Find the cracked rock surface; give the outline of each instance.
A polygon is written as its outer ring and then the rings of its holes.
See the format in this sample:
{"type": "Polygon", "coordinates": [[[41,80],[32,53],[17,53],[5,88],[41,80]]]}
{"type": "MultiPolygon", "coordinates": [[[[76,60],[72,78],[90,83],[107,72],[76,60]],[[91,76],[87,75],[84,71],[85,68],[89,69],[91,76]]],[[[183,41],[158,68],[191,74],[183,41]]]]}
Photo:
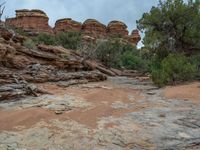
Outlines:
{"type": "MultiPolygon", "coordinates": [[[[42,88],[53,94],[40,96],[35,98],[27,97],[19,101],[5,101],[0,103],[0,149],[3,150],[37,150],[64,150],[68,149],[77,150],[178,150],[196,150],[200,149],[200,104],[198,100],[194,101],[187,98],[187,100],[182,98],[165,97],[165,89],[159,89],[153,86],[151,82],[146,81],[142,82],[136,79],[121,77],[113,77],[103,82],[78,85],[70,87],[61,87],[52,83],[38,84],[37,86],[42,88]]],[[[200,83],[195,83],[198,87],[200,83]]]]}

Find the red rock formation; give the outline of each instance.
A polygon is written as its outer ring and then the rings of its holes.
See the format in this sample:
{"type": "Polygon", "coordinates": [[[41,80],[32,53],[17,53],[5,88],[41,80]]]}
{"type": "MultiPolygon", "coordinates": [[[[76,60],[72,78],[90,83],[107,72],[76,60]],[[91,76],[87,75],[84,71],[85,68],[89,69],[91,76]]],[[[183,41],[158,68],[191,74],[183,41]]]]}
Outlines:
{"type": "Polygon", "coordinates": [[[16,10],[16,17],[14,18],[10,18],[6,19],[6,24],[19,28],[21,28],[25,31],[26,31],[32,35],[36,35],[41,32],[49,33],[51,34],[61,32],[82,32],[82,38],[83,42],[87,44],[88,43],[95,42],[97,38],[98,39],[102,38],[106,38],[110,36],[119,36],[121,37],[123,41],[132,43],[133,44],[137,45],[137,44],[141,38],[140,37],[138,30],[133,30],[133,31],[129,37],[127,27],[123,22],[117,21],[111,21],[108,25],[107,27],[103,24],[94,19],[89,19],[87,20],[82,24],[73,20],[69,18],[57,20],[55,24],[54,31],[48,24],[49,17],[48,19],[48,17],[43,11],[34,9],[35,10],[28,10],[26,9],[22,10],[16,10]]]}
{"type": "Polygon", "coordinates": [[[39,32],[52,33],[52,29],[51,28],[48,24],[48,22],[49,18],[47,16],[43,11],[34,9],[35,10],[30,10],[25,9],[21,10],[16,10],[16,17],[14,18],[10,18],[6,19],[6,24],[9,25],[19,28],[21,28],[25,31],[26,31],[31,34],[38,34],[39,32]]]}
{"type": "Polygon", "coordinates": [[[106,27],[105,25],[101,23],[96,20],[92,19],[89,19],[85,21],[82,26],[82,31],[85,36],[90,36],[94,38],[105,38],[106,36],[106,27]]]}
{"type": "Polygon", "coordinates": [[[138,45],[137,44],[141,39],[140,35],[138,30],[133,30],[131,34],[128,39],[128,41],[132,44],[138,45]]]}
{"type": "Polygon", "coordinates": [[[118,36],[118,35],[122,37],[124,37],[128,36],[128,34],[127,25],[122,22],[118,21],[112,21],[108,24],[107,29],[107,34],[110,36],[118,36]]]}
{"type": "Polygon", "coordinates": [[[61,19],[56,21],[54,29],[55,34],[56,33],[64,31],[65,32],[80,32],[82,27],[82,24],[79,22],[77,22],[71,19],[72,18],[67,18],[65,19],[61,19]]]}

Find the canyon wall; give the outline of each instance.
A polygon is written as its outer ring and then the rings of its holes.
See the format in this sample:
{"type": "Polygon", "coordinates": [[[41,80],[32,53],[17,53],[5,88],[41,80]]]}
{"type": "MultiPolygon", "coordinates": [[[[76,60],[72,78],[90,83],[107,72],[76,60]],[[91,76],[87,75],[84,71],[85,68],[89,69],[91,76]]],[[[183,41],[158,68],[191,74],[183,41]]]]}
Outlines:
{"type": "Polygon", "coordinates": [[[86,20],[83,24],[79,22],[75,21],[70,18],[60,19],[56,21],[55,26],[54,28],[51,28],[48,23],[49,19],[45,12],[36,9],[32,10],[22,9],[24,10],[16,10],[16,17],[14,18],[10,18],[6,19],[6,24],[9,25],[19,28],[20,28],[27,32],[31,35],[36,35],[41,32],[53,34],[56,34],[60,32],[80,32],[82,33],[82,37],[84,41],[94,41],[97,39],[105,39],[109,37],[117,37],[115,36],[122,38],[129,43],[135,45],[141,40],[138,30],[133,30],[130,36],[126,24],[120,21],[111,21],[107,26],[94,19],[90,19],[86,20]]]}

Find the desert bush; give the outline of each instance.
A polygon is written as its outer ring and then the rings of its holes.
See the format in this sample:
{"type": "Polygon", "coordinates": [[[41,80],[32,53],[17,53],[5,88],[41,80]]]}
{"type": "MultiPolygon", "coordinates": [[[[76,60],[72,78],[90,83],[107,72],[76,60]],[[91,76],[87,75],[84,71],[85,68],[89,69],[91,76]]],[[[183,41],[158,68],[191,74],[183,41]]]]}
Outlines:
{"type": "Polygon", "coordinates": [[[127,69],[131,69],[135,70],[146,71],[147,69],[147,61],[144,61],[141,57],[138,52],[129,51],[125,51],[120,57],[120,66],[127,69]]]}
{"type": "Polygon", "coordinates": [[[77,50],[81,43],[81,33],[77,32],[60,32],[60,33],[56,35],[55,40],[56,38],[56,42],[58,45],[62,45],[64,48],[77,50]]]}
{"type": "Polygon", "coordinates": [[[191,63],[196,66],[197,70],[197,79],[200,79],[200,54],[197,54],[190,57],[190,59],[191,63]]]}
{"type": "MultiPolygon", "coordinates": [[[[161,61],[160,65],[157,64],[159,63],[154,64],[152,68],[151,66],[151,73],[152,79],[156,85],[161,86],[167,85],[170,84],[175,84],[179,82],[188,81],[194,79],[195,79],[197,73],[197,69],[195,65],[191,63],[187,57],[182,54],[169,54],[166,58],[161,61]]],[[[158,60],[157,62],[159,62],[158,60]]]]}
{"type": "Polygon", "coordinates": [[[108,39],[109,40],[99,41],[98,43],[93,54],[94,58],[98,59],[99,60],[107,66],[110,67],[117,67],[120,55],[122,51],[122,46],[119,42],[118,40],[114,40],[108,39]]]}
{"type": "MultiPolygon", "coordinates": [[[[99,60],[105,65],[109,67],[118,68],[122,67],[122,61],[121,61],[123,54],[124,53],[129,51],[132,52],[136,50],[136,48],[128,44],[121,42],[119,38],[110,38],[106,40],[102,40],[98,41],[96,46],[94,47],[93,45],[94,52],[93,50],[92,57],[99,60]]],[[[125,64],[124,62],[123,64],[125,64]]]]}
{"type": "Polygon", "coordinates": [[[61,32],[59,33],[55,36],[48,34],[44,33],[40,33],[35,39],[34,37],[34,41],[38,44],[52,45],[56,45],[63,46],[65,48],[70,49],[74,49],[76,50],[79,46],[81,43],[81,34],[76,32],[61,32]]]}
{"type": "Polygon", "coordinates": [[[34,41],[30,39],[28,39],[23,42],[23,46],[24,46],[30,49],[37,49],[37,47],[34,41]]]}
{"type": "Polygon", "coordinates": [[[39,44],[52,45],[56,45],[57,44],[56,41],[55,37],[52,35],[44,33],[40,33],[35,39],[34,37],[34,41],[39,44]]]}

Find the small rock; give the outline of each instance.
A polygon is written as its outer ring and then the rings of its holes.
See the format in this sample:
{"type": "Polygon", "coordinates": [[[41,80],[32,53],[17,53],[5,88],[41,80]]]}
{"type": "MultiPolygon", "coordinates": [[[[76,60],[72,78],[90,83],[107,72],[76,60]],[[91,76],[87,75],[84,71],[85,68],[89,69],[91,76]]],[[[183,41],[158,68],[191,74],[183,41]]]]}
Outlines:
{"type": "Polygon", "coordinates": [[[187,134],[182,132],[181,132],[179,134],[180,137],[186,139],[190,139],[192,137],[187,134]]]}
{"type": "Polygon", "coordinates": [[[165,113],[161,113],[160,112],[159,117],[165,118],[166,116],[166,114],[165,113]]]}
{"type": "Polygon", "coordinates": [[[157,93],[151,92],[146,93],[149,95],[155,95],[157,93]]]}
{"type": "Polygon", "coordinates": [[[50,105],[44,107],[44,108],[54,111],[65,111],[66,107],[65,109],[65,106],[61,105],[52,104],[50,105]]]}
{"type": "Polygon", "coordinates": [[[55,111],[56,116],[57,115],[59,115],[63,114],[63,111],[55,111]]]}

